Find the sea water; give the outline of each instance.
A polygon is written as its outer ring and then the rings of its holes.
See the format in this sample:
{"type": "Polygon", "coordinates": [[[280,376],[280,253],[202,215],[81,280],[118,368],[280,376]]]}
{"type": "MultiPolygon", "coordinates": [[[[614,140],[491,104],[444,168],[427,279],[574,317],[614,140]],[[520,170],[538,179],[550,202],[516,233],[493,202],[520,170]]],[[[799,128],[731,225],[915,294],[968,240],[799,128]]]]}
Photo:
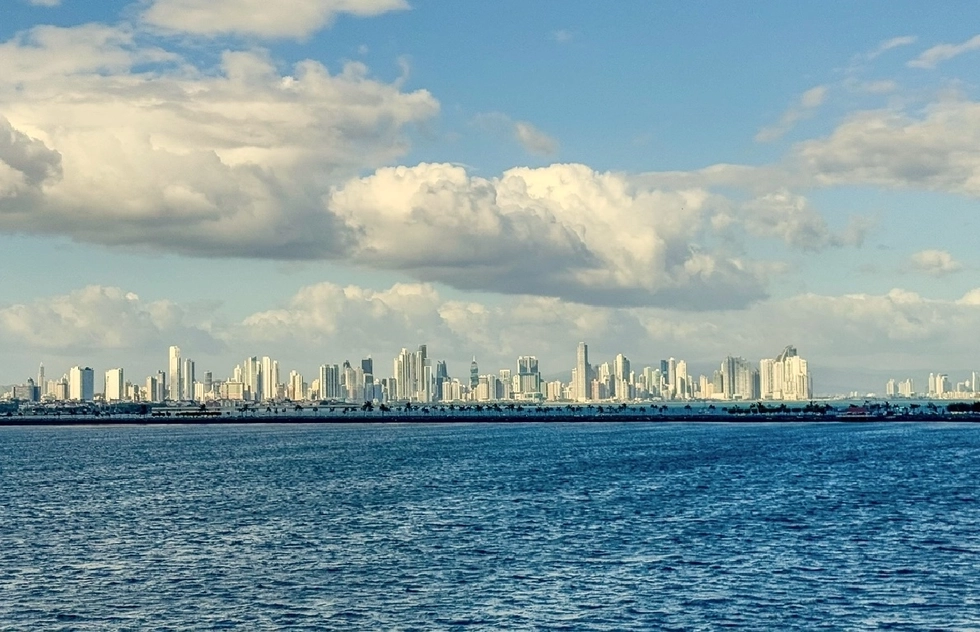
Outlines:
{"type": "Polygon", "coordinates": [[[373,630],[490,629],[596,630],[707,629],[980,629],[980,424],[527,424],[219,426],[0,428],[0,630],[219,629],[373,630]]]}

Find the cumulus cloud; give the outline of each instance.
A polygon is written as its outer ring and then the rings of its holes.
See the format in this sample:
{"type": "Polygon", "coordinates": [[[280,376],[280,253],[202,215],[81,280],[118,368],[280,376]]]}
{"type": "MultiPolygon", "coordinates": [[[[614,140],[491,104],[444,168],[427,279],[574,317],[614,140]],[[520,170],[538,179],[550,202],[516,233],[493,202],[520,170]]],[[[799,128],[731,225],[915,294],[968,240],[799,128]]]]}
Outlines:
{"type": "Polygon", "coordinates": [[[272,2],[265,0],[152,0],[141,17],[147,24],[171,31],[208,36],[227,34],[240,34],[271,38],[300,38],[308,36],[331,23],[340,14],[359,16],[374,16],[391,11],[409,9],[407,0],[279,0],[272,2]]]}
{"type": "Polygon", "coordinates": [[[915,253],[909,258],[908,265],[912,270],[920,272],[936,277],[944,276],[962,270],[962,265],[956,261],[948,251],[933,249],[927,249],[915,253]]]}
{"type": "Polygon", "coordinates": [[[921,53],[917,58],[908,62],[908,67],[927,69],[933,68],[940,63],[952,59],[965,53],[980,49],[980,35],[977,35],[961,43],[957,44],[944,43],[934,46],[921,53]]]}
{"type": "Polygon", "coordinates": [[[926,111],[925,115],[917,119],[892,111],[883,110],[857,113],[837,127],[829,137],[801,143],[793,149],[800,168],[820,185],[863,184],[892,187],[911,187],[974,195],[980,194],[980,104],[966,101],[939,103],[926,111]]]}
{"type": "Polygon", "coordinates": [[[800,250],[815,252],[831,247],[840,247],[848,245],[861,245],[869,225],[862,219],[854,220],[848,230],[840,234],[832,232],[821,215],[813,209],[805,197],[782,190],[752,200],[745,205],[745,225],[749,232],[758,236],[775,237],[800,250]]]}
{"type": "Polygon", "coordinates": [[[705,308],[745,304],[765,295],[764,271],[757,264],[698,246],[710,227],[712,196],[703,190],[666,191],[637,188],[623,175],[596,172],[583,165],[554,165],[540,169],[516,168],[490,180],[469,175],[462,167],[442,164],[424,164],[413,167],[386,168],[336,189],[326,204],[359,239],[348,256],[352,261],[411,272],[421,279],[444,282],[460,288],[556,296],[580,302],[619,304],[668,304],[683,308],[705,308]]]}
{"type": "Polygon", "coordinates": [[[823,104],[827,95],[828,87],[823,85],[813,87],[802,94],[797,102],[787,110],[776,124],[761,129],[755,136],[756,142],[769,142],[777,140],[782,137],[788,132],[800,121],[812,116],[813,112],[823,104]]]}
{"type": "Polygon", "coordinates": [[[0,202],[0,213],[6,208],[15,208],[10,199],[33,193],[39,193],[41,185],[50,180],[55,180],[61,176],[61,158],[58,153],[49,149],[42,142],[14,129],[5,118],[0,117],[0,200],[6,199],[6,203],[0,202]]]}
{"type": "MultiPolygon", "coordinates": [[[[127,29],[88,25],[74,29],[38,28],[0,45],[7,67],[0,84],[0,111],[7,117],[2,129],[22,147],[26,138],[34,139],[33,157],[47,156],[49,164],[41,198],[28,212],[10,213],[10,205],[0,199],[0,230],[65,233],[79,239],[110,244],[144,245],[198,255],[288,258],[324,258],[342,255],[346,238],[340,225],[318,205],[319,198],[334,183],[395,159],[407,149],[406,127],[429,119],[439,111],[438,103],[427,91],[403,92],[398,86],[371,79],[365,66],[352,62],[335,75],[315,61],[302,61],[284,74],[260,51],[224,52],[219,68],[197,68],[167,52],[136,45],[127,29]],[[56,154],[61,160],[56,170],[51,162],[56,154]],[[151,70],[134,70],[149,63],[151,70]]],[[[3,182],[11,188],[9,149],[5,145],[3,182]]]]}
{"type": "Polygon", "coordinates": [[[89,286],[65,295],[37,299],[31,303],[0,307],[0,345],[6,350],[24,348],[63,356],[160,349],[176,340],[185,340],[204,351],[213,353],[221,347],[202,326],[191,323],[186,309],[168,300],[145,302],[138,295],[115,287],[89,286]]]}

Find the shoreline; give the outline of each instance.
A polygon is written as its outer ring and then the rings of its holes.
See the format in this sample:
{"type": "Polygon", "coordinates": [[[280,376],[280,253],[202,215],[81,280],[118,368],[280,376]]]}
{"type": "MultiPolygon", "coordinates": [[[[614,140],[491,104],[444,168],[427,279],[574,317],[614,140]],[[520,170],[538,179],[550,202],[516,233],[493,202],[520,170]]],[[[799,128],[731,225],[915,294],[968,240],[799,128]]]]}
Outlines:
{"type": "Polygon", "coordinates": [[[802,423],[893,423],[908,422],[919,423],[980,422],[980,414],[972,413],[939,414],[873,415],[866,416],[787,414],[672,414],[668,413],[550,414],[476,413],[466,414],[419,414],[363,412],[359,411],[347,414],[302,415],[288,414],[210,416],[202,415],[164,416],[160,415],[76,416],[49,416],[17,415],[0,418],[0,427],[63,426],[229,425],[400,424],[549,423],[725,423],[744,424],[777,423],[795,424],[802,423]]]}

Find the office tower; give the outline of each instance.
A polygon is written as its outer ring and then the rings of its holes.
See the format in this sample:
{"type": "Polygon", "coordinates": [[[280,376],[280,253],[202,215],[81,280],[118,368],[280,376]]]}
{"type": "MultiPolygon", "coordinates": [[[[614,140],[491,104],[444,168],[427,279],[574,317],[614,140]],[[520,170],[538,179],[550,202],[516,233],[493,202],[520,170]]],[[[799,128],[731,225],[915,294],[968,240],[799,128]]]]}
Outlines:
{"type": "Polygon", "coordinates": [[[260,401],[276,399],[278,394],[279,376],[279,363],[268,356],[263,356],[260,371],[260,383],[259,388],[260,394],[260,401]]]}
{"type": "Polygon", "coordinates": [[[908,378],[899,384],[899,394],[904,397],[911,398],[915,394],[914,389],[914,384],[912,379],[908,378]]]}
{"type": "Polygon", "coordinates": [[[46,386],[45,377],[45,370],[43,362],[39,364],[38,377],[36,384],[39,390],[39,397],[45,394],[44,389],[45,391],[46,386]]]}
{"type": "Polygon", "coordinates": [[[182,376],[181,355],[181,349],[177,346],[170,346],[169,351],[168,392],[169,399],[176,401],[181,399],[182,376]]]}
{"type": "Polygon", "coordinates": [[[156,376],[148,376],[146,380],[145,391],[145,400],[152,402],[157,402],[160,389],[158,384],[158,380],[156,376]]]}
{"type": "Polygon", "coordinates": [[[94,398],[94,370],[88,367],[83,368],[76,366],[70,370],[68,382],[69,390],[68,396],[70,400],[85,401],[92,401],[94,398]]]}
{"type": "Polygon", "coordinates": [[[534,356],[520,356],[518,359],[518,373],[515,380],[515,392],[518,398],[528,400],[541,399],[543,395],[542,390],[542,381],[539,369],[538,359],[534,356]]]}
{"type": "Polygon", "coordinates": [[[369,356],[361,360],[361,369],[364,375],[374,375],[373,366],[373,359],[369,356]]]}
{"type": "Polygon", "coordinates": [[[294,370],[289,373],[289,384],[287,394],[288,398],[293,401],[303,401],[306,397],[303,375],[294,370]]]}
{"type": "Polygon", "coordinates": [[[441,360],[436,363],[435,376],[435,399],[438,401],[447,401],[444,396],[444,382],[449,379],[447,365],[445,361],[441,360]]]}
{"type": "Polygon", "coordinates": [[[676,373],[677,362],[675,358],[672,357],[667,360],[667,372],[666,381],[669,398],[673,399],[677,394],[677,371],[676,373]]]}
{"type": "Polygon", "coordinates": [[[934,395],[937,397],[943,397],[950,391],[948,375],[944,374],[937,374],[935,378],[935,391],[934,395]]]}
{"type": "Polygon", "coordinates": [[[471,389],[476,389],[479,384],[479,371],[477,361],[474,355],[470,368],[470,385],[471,389]]]}
{"type": "Polygon", "coordinates": [[[622,354],[618,354],[615,359],[613,369],[614,389],[614,396],[621,401],[627,401],[633,398],[631,391],[632,386],[630,378],[631,371],[629,358],[622,354]]]}
{"type": "Polygon", "coordinates": [[[181,378],[182,382],[181,389],[181,399],[185,401],[193,401],[195,398],[195,391],[194,387],[195,379],[195,363],[189,359],[184,359],[183,364],[181,378]]]}
{"type": "Polygon", "coordinates": [[[214,385],[213,380],[213,376],[211,371],[207,371],[204,375],[204,380],[203,384],[204,388],[204,392],[209,394],[213,392],[214,385]]]}
{"type": "Polygon", "coordinates": [[[760,362],[760,399],[774,399],[775,387],[775,361],[772,359],[762,359],[760,362]]]}
{"type": "Polygon", "coordinates": [[[720,372],[723,397],[730,400],[745,400],[754,399],[756,395],[756,387],[759,381],[758,374],[744,358],[729,356],[721,364],[720,372]]]}
{"type": "Polygon", "coordinates": [[[261,388],[260,363],[257,357],[253,356],[245,359],[242,365],[241,380],[244,384],[245,388],[245,398],[254,401],[258,400],[261,394],[261,388]]]}
{"type": "Polygon", "coordinates": [[[498,372],[498,378],[494,398],[498,400],[508,400],[512,399],[512,394],[513,384],[512,373],[510,369],[500,369],[498,372]]]}
{"type": "Polygon", "coordinates": [[[688,373],[686,361],[681,360],[676,363],[675,370],[675,378],[674,390],[678,397],[682,399],[689,399],[692,395],[692,384],[688,373]]]}
{"type": "Polygon", "coordinates": [[[154,401],[161,402],[165,400],[169,392],[167,381],[167,374],[163,371],[158,371],[156,376],[157,382],[157,391],[155,395],[154,401]]]}
{"type": "Polygon", "coordinates": [[[409,400],[412,389],[412,355],[406,348],[402,348],[399,354],[395,359],[393,369],[396,389],[395,398],[399,400],[409,400]]]}
{"type": "Polygon", "coordinates": [[[319,389],[318,396],[321,400],[330,399],[337,399],[341,397],[340,374],[340,368],[337,364],[329,365],[325,364],[320,366],[319,371],[319,389]]]}
{"type": "Polygon", "coordinates": [[[586,343],[580,342],[577,348],[574,386],[575,400],[582,402],[590,400],[591,373],[588,356],[588,347],[586,343]]]}
{"type": "Polygon", "coordinates": [[[107,403],[114,402],[118,402],[126,399],[124,373],[122,368],[109,369],[105,374],[104,393],[104,398],[107,403]]]}

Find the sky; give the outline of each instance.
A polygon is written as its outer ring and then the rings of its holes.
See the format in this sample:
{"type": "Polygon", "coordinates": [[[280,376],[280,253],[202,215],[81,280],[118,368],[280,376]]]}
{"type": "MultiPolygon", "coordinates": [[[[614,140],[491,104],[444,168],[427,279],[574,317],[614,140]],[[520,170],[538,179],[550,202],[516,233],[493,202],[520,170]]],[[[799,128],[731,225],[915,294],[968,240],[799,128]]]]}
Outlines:
{"type": "Polygon", "coordinates": [[[515,366],[517,355],[537,355],[546,376],[570,370],[579,340],[588,342],[593,363],[625,353],[637,367],[674,356],[707,373],[729,354],[758,360],[793,344],[810,363],[816,393],[883,389],[883,379],[947,372],[955,383],[979,368],[980,294],[977,205],[980,194],[980,5],[949,1],[940,12],[920,2],[537,2],[456,3],[413,0],[3,0],[0,28],[0,384],[23,383],[43,361],[51,378],[80,363],[100,371],[121,365],[134,383],[165,367],[172,343],[220,379],[245,357],[269,355],[312,378],[318,365],[371,356],[385,368],[400,348],[428,344],[430,357],[448,360],[451,375],[464,375],[474,355],[485,372],[515,366]]]}

